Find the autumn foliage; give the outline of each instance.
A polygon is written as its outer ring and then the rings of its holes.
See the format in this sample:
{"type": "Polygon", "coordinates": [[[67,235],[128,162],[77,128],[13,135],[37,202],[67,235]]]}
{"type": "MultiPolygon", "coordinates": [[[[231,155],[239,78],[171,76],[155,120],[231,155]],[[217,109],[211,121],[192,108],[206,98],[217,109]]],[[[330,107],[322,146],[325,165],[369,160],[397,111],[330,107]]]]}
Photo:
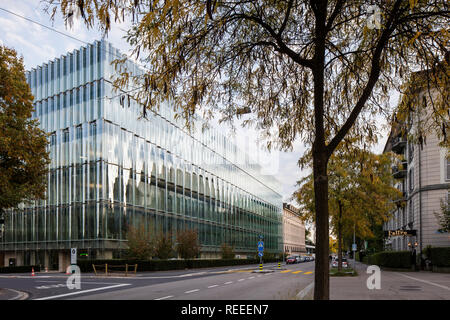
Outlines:
{"type": "Polygon", "coordinates": [[[37,120],[31,120],[33,108],[33,97],[29,86],[26,81],[22,57],[18,59],[16,51],[0,45],[0,211],[9,208],[13,208],[25,201],[45,198],[49,157],[46,147],[48,143],[46,133],[39,129],[37,120]]]}

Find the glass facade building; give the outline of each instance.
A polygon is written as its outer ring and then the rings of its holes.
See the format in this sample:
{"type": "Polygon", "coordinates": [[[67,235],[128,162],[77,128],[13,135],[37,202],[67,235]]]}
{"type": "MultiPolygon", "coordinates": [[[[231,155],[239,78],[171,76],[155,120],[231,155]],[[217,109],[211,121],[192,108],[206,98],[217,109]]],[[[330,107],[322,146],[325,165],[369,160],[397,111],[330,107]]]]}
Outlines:
{"type": "MultiPolygon", "coordinates": [[[[49,168],[47,198],[5,213],[5,233],[1,244],[5,262],[12,257],[18,259],[17,264],[43,264],[51,266],[62,263],[72,247],[88,251],[90,258],[117,258],[126,244],[126,227],[143,225],[151,232],[157,228],[175,235],[178,229],[197,229],[204,257],[218,255],[222,243],[234,244],[237,254],[255,255],[259,234],[264,236],[266,251],[275,253],[282,251],[282,196],[276,191],[281,189],[275,177],[261,175],[261,166],[248,160],[248,155],[216,128],[188,133],[181,120],[175,118],[169,103],[163,103],[157,112],[148,111],[146,117],[142,117],[142,106],[113,89],[111,80],[115,68],[110,63],[122,54],[107,41],[99,41],[81,48],[27,72],[27,79],[35,99],[34,118],[38,119],[42,129],[49,133],[51,164],[49,168]]],[[[137,74],[143,71],[135,64],[128,60],[127,68],[137,74]]]]}

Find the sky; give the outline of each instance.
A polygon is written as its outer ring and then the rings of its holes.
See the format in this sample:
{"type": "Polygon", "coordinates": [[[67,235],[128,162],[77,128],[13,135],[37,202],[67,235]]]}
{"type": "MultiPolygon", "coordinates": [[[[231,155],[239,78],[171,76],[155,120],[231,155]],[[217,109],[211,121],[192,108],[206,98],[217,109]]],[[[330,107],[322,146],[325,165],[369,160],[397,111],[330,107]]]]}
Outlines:
{"type": "MultiPolygon", "coordinates": [[[[51,22],[50,15],[44,12],[44,4],[37,0],[0,0],[0,44],[14,48],[23,59],[26,71],[93,41],[101,39],[101,33],[94,29],[88,30],[82,22],[75,20],[71,29],[66,27],[60,15],[51,22]],[[21,16],[57,30],[68,37],[19,17],[14,14],[21,16]],[[4,9],[14,13],[7,13],[4,9]]],[[[306,149],[300,141],[295,141],[292,152],[284,152],[274,151],[269,154],[259,147],[264,143],[258,140],[258,132],[251,129],[238,129],[236,136],[239,145],[248,149],[250,153],[258,154],[258,158],[263,160],[264,164],[271,164],[268,173],[274,173],[283,186],[279,192],[283,197],[284,202],[296,203],[290,199],[296,188],[296,182],[311,172],[303,171],[297,166],[297,162],[306,149]]],[[[110,42],[124,53],[130,53],[130,47],[124,39],[128,24],[113,24],[112,30],[105,39],[110,42]]],[[[371,150],[377,153],[382,153],[389,132],[382,132],[382,137],[377,145],[371,150]]],[[[230,129],[224,125],[220,125],[219,129],[229,135],[230,129]]],[[[380,118],[380,128],[384,121],[380,118]]],[[[397,98],[391,103],[396,103],[397,98]]]]}

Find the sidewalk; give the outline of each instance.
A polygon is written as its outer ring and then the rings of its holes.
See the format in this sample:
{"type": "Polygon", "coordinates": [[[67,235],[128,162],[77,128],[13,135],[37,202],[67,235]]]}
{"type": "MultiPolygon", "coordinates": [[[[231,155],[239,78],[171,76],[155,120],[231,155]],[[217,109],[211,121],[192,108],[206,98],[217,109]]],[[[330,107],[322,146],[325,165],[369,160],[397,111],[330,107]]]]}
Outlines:
{"type": "MultiPolygon", "coordinates": [[[[367,279],[372,275],[366,272],[368,266],[357,261],[355,267],[359,276],[351,277],[330,277],[330,300],[450,300],[450,274],[426,272],[407,272],[385,271],[381,270],[381,289],[373,289],[371,290],[367,288],[367,279]]],[[[352,264],[353,260],[348,261],[352,264]]]]}

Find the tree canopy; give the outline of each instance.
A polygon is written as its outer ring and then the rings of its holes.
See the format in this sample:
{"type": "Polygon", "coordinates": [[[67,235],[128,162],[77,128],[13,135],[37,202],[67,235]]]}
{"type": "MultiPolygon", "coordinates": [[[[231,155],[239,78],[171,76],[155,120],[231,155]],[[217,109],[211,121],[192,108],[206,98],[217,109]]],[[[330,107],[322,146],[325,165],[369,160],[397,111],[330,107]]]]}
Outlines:
{"type": "MultiPolygon", "coordinates": [[[[339,257],[341,257],[342,242],[345,237],[351,237],[354,231],[357,237],[363,239],[371,239],[375,238],[374,227],[379,226],[388,220],[395,206],[393,201],[401,197],[401,192],[395,188],[391,168],[391,160],[394,155],[388,154],[376,155],[363,149],[355,148],[348,150],[341,148],[330,158],[328,169],[329,183],[329,199],[328,203],[329,209],[331,230],[336,237],[339,257]]],[[[306,220],[315,222],[314,176],[311,174],[298,182],[299,189],[294,195],[300,206],[302,217],[306,220]]],[[[339,270],[341,265],[339,261],[339,270]]]]}
{"type": "Polygon", "coordinates": [[[17,207],[21,203],[26,201],[45,198],[49,157],[46,149],[48,142],[46,133],[39,129],[37,121],[31,119],[33,108],[33,97],[29,86],[26,81],[22,57],[18,59],[16,51],[0,45],[0,213],[5,209],[17,207]]]}

